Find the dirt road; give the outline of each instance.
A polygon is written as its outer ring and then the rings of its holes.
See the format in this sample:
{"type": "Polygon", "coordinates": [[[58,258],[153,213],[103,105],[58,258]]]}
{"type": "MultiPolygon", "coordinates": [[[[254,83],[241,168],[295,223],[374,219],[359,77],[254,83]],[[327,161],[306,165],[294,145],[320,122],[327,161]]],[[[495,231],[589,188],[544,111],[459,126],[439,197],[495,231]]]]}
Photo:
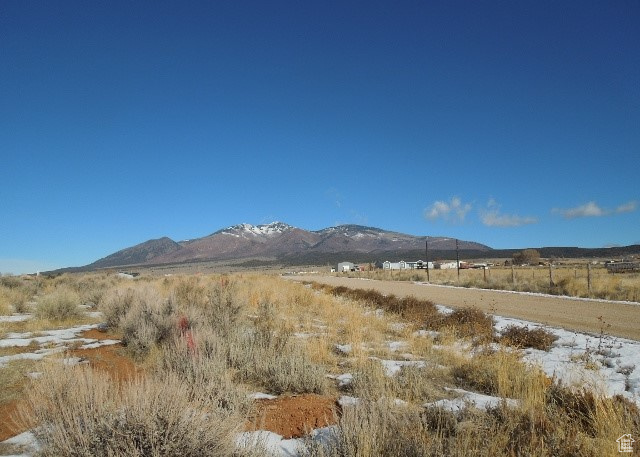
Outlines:
{"type": "Polygon", "coordinates": [[[636,340],[640,340],[640,305],[613,303],[602,301],[587,301],[561,297],[508,293],[497,291],[448,287],[393,281],[363,280],[356,278],[346,278],[310,275],[311,276],[291,276],[287,278],[299,281],[314,281],[335,286],[341,285],[353,288],[374,289],[386,294],[394,294],[398,296],[412,295],[422,299],[426,299],[438,304],[454,307],[474,306],[488,313],[532,321],[572,330],[599,334],[603,328],[607,334],[636,340]]]}

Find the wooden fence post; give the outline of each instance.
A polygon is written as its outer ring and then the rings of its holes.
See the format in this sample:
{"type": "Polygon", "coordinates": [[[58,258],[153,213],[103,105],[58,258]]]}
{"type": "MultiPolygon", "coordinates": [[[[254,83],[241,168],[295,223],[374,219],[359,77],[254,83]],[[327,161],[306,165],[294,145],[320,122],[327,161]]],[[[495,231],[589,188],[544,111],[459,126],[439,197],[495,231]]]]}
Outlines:
{"type": "Polygon", "coordinates": [[[550,287],[554,287],[553,277],[552,268],[552,263],[549,263],[549,277],[550,287]]]}
{"type": "Polygon", "coordinates": [[[587,266],[587,282],[588,294],[590,298],[591,296],[591,263],[588,263],[587,266]]]}
{"type": "Polygon", "coordinates": [[[512,284],[515,284],[515,277],[514,266],[512,262],[511,267],[511,274],[512,284]]]}

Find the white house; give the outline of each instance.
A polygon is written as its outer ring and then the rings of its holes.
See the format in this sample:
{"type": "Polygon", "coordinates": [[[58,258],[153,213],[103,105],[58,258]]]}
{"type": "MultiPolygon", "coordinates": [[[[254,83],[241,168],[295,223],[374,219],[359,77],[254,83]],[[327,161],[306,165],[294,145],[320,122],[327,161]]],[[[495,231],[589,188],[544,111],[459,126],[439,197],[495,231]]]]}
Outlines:
{"type": "MultiPolygon", "coordinates": [[[[385,261],[382,266],[384,270],[394,270],[417,269],[423,269],[427,268],[427,263],[421,260],[408,262],[403,260],[399,262],[395,262],[385,261]]],[[[433,269],[435,265],[431,262],[428,262],[428,268],[433,269]]]]}
{"type": "Polygon", "coordinates": [[[346,272],[355,271],[355,266],[353,263],[349,262],[340,262],[337,267],[337,271],[340,272],[346,272]]]}

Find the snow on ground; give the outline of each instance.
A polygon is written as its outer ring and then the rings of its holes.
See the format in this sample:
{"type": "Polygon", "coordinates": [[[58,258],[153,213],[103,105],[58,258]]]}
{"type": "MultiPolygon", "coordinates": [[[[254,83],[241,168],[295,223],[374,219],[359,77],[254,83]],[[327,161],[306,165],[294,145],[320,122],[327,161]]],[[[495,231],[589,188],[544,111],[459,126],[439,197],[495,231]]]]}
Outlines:
{"type": "MultiPolygon", "coordinates": [[[[268,431],[256,431],[252,432],[244,432],[239,434],[236,439],[236,443],[239,447],[256,445],[260,446],[264,449],[271,455],[275,457],[296,457],[300,455],[300,449],[305,443],[305,439],[301,438],[284,439],[281,435],[268,431]]],[[[319,428],[312,431],[309,435],[307,439],[317,443],[327,443],[334,438],[337,431],[337,426],[330,426],[319,428]]]]}
{"type": "Polygon", "coordinates": [[[539,365],[548,376],[553,377],[568,385],[585,386],[599,393],[611,396],[619,394],[635,402],[640,406],[640,341],[610,336],[603,327],[603,335],[594,335],[545,326],[537,323],[516,319],[494,316],[496,330],[501,331],[510,325],[532,328],[542,328],[552,333],[558,338],[548,352],[534,349],[524,349],[524,360],[539,365]]]}
{"type": "Polygon", "coordinates": [[[445,399],[427,403],[422,406],[427,407],[436,407],[453,412],[457,412],[466,408],[467,406],[472,405],[479,409],[483,409],[494,408],[505,402],[508,407],[516,407],[520,404],[518,400],[486,395],[457,388],[445,388],[445,390],[461,395],[453,399],[445,399]]]}
{"type": "MultiPolygon", "coordinates": [[[[496,330],[500,332],[510,325],[532,328],[542,328],[559,337],[548,352],[532,349],[523,350],[523,360],[538,366],[548,375],[568,385],[586,386],[597,392],[609,395],[619,394],[633,401],[640,406],[640,341],[608,336],[604,327],[601,335],[594,335],[545,326],[537,323],[517,319],[494,316],[496,330]]],[[[31,352],[0,357],[0,368],[11,360],[22,358],[40,359],[50,354],[63,351],[69,343],[84,343],[83,348],[95,347],[106,344],[116,344],[116,340],[97,340],[78,338],[78,334],[86,330],[97,328],[99,324],[90,324],[59,330],[52,330],[33,333],[10,333],[0,341],[0,348],[28,346],[33,343],[48,346],[31,352]]],[[[304,439],[286,439],[269,431],[241,432],[236,439],[239,445],[259,443],[273,455],[279,457],[299,456],[299,447],[304,443],[304,439]]],[[[456,412],[469,405],[482,409],[498,406],[504,401],[509,408],[519,405],[517,400],[490,396],[456,388],[448,390],[459,397],[424,404],[425,408],[433,406],[456,412]]],[[[26,432],[2,443],[13,446],[24,456],[33,455],[39,447],[32,433],[26,432]]],[[[395,376],[404,366],[426,367],[426,362],[421,360],[387,360],[371,357],[381,363],[387,376],[395,376]]],[[[325,443],[334,438],[337,430],[336,425],[314,430],[307,439],[325,443]]],[[[469,353],[470,346],[456,342],[452,345],[435,345],[432,347],[469,353]]],[[[353,379],[352,373],[338,375],[328,375],[343,387],[351,383],[353,379]]],[[[408,344],[403,341],[386,341],[385,346],[392,353],[406,348],[408,344]]],[[[357,398],[343,395],[337,402],[343,407],[356,406],[361,400],[357,398]]],[[[334,345],[336,352],[348,355],[353,349],[350,344],[334,345]]],[[[439,332],[419,330],[413,336],[437,338],[439,332]]],[[[28,319],[21,316],[2,316],[0,322],[12,322],[28,319]]],[[[325,336],[317,333],[301,333],[295,336],[302,338],[325,336]]],[[[256,399],[274,397],[267,394],[255,393],[250,396],[256,399]]],[[[439,312],[450,313],[452,309],[438,304],[439,312]]],[[[379,318],[383,313],[380,309],[368,313],[379,318]]],[[[67,363],[77,363],[82,361],[69,359],[67,363]]],[[[404,358],[411,359],[410,354],[401,354],[404,358]]]]}
{"type": "Polygon", "coordinates": [[[370,357],[371,360],[378,360],[382,365],[384,369],[387,376],[391,377],[399,373],[402,368],[408,366],[413,366],[419,368],[426,368],[426,362],[422,361],[412,361],[386,360],[380,359],[376,357],[370,357]]]}
{"type": "Polygon", "coordinates": [[[34,344],[39,347],[33,351],[14,354],[0,357],[0,369],[11,361],[20,360],[40,360],[47,356],[57,353],[65,351],[69,344],[78,344],[83,343],[79,347],[82,349],[89,349],[109,345],[118,344],[119,340],[106,339],[104,340],[99,340],[88,338],[79,338],[77,335],[87,330],[98,328],[100,324],[87,324],[59,330],[46,330],[38,332],[12,333],[7,334],[4,339],[0,339],[0,348],[19,347],[26,347],[34,344]]]}
{"type": "Polygon", "coordinates": [[[14,314],[8,316],[4,315],[0,316],[0,323],[6,322],[7,323],[18,322],[22,322],[30,319],[33,318],[33,314],[14,314]]]}
{"type": "Polygon", "coordinates": [[[7,457],[29,457],[36,454],[41,448],[34,434],[29,431],[27,431],[6,440],[0,443],[11,452],[20,452],[20,454],[3,454],[7,457]]]}

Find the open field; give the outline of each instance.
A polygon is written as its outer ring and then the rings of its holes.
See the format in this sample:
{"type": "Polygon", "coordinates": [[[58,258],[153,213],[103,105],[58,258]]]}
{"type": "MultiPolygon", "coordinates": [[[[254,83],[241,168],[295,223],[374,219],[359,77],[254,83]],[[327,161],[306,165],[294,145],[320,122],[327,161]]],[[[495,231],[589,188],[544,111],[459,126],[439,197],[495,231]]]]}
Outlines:
{"type": "MultiPolygon", "coordinates": [[[[624,434],[640,435],[640,343],[602,334],[600,338],[487,314],[476,308],[446,309],[416,296],[392,297],[370,290],[375,282],[343,278],[361,289],[294,282],[272,275],[246,274],[124,278],[114,274],[72,275],[2,285],[11,289],[11,298],[0,315],[0,442],[0,454],[57,456],[61,455],[266,456],[404,456],[617,455],[616,439],[624,434]]],[[[402,287],[411,285],[395,282],[388,286],[402,287]]]]}
{"type": "Polygon", "coordinates": [[[336,286],[342,286],[362,288],[372,288],[386,294],[393,294],[399,296],[413,296],[447,306],[458,307],[472,306],[488,313],[518,318],[573,330],[598,334],[603,330],[613,335],[640,340],[640,305],[593,300],[575,300],[568,297],[545,296],[528,294],[516,294],[499,291],[458,287],[442,287],[437,285],[421,284],[393,281],[367,280],[330,276],[311,275],[307,276],[287,276],[288,279],[299,281],[315,281],[336,286]]]}

